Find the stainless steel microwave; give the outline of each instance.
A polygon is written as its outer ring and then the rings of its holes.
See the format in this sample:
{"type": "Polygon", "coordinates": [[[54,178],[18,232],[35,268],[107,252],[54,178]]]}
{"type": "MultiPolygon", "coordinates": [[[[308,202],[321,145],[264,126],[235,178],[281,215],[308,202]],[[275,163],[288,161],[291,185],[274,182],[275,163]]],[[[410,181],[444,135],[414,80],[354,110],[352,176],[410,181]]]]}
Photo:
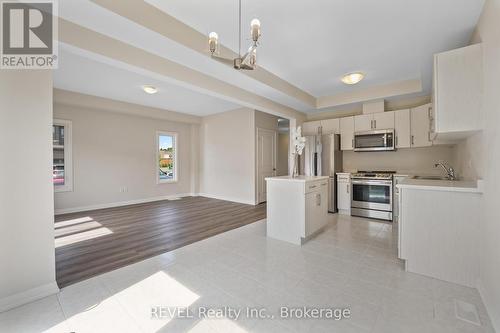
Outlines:
{"type": "Polygon", "coordinates": [[[394,129],[387,129],[385,130],[377,130],[361,132],[356,132],[354,138],[354,151],[388,151],[395,150],[394,129]]]}

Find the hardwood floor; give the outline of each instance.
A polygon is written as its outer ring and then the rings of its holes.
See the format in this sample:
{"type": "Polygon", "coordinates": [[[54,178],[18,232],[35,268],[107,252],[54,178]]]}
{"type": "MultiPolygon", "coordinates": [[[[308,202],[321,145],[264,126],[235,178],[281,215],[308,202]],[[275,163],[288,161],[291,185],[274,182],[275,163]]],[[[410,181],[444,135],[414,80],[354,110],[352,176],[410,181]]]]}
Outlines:
{"type": "Polygon", "coordinates": [[[254,206],[202,197],[186,197],[178,200],[170,200],[76,213],[55,216],[56,248],[56,279],[61,288],[96,275],[160,254],[209,237],[262,219],[266,218],[266,204],[254,206]]]}

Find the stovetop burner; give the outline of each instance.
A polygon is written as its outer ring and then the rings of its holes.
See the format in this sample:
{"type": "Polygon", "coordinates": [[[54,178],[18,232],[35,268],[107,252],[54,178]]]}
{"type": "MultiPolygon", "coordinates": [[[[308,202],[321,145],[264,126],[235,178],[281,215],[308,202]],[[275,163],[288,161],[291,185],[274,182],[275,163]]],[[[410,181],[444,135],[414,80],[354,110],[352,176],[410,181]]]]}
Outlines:
{"type": "Polygon", "coordinates": [[[396,173],[395,171],[357,171],[359,172],[354,174],[353,173],[352,178],[362,178],[381,179],[392,179],[392,175],[396,173]]]}

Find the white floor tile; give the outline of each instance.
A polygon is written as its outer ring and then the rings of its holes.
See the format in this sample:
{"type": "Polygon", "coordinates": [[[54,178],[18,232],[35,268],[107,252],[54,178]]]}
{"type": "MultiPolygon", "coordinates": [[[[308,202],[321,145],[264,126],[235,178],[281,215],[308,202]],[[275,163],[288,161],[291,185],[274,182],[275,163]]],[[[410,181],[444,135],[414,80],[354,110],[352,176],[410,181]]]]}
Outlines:
{"type": "Polygon", "coordinates": [[[267,238],[265,221],[254,223],[105,274],[65,288],[57,295],[0,314],[0,332],[179,332],[373,332],[441,332],[493,332],[488,316],[477,290],[406,272],[401,261],[397,259],[397,232],[391,224],[350,216],[334,216],[322,232],[302,247],[267,238]],[[338,321],[328,319],[280,318],[280,310],[282,306],[295,307],[311,307],[348,308],[352,317],[338,321]],[[261,319],[243,317],[203,318],[195,316],[200,307],[218,308],[229,307],[246,311],[247,307],[262,308],[273,318],[261,319]],[[453,309],[454,300],[461,300],[475,305],[480,316],[481,327],[457,319],[453,309]],[[151,318],[154,306],[190,308],[195,314],[194,318],[183,318],[179,314],[158,319],[151,318]]]}

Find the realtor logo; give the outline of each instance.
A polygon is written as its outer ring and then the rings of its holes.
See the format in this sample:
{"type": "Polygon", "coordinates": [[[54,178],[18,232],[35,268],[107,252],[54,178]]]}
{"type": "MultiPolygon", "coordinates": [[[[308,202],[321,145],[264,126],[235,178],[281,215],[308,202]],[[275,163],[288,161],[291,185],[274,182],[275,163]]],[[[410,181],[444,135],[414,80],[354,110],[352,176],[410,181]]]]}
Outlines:
{"type": "Polygon", "coordinates": [[[57,67],[57,40],[57,16],[55,15],[56,3],[51,0],[44,1],[1,1],[1,8],[2,27],[1,56],[0,68],[5,69],[51,69],[57,67]]]}

